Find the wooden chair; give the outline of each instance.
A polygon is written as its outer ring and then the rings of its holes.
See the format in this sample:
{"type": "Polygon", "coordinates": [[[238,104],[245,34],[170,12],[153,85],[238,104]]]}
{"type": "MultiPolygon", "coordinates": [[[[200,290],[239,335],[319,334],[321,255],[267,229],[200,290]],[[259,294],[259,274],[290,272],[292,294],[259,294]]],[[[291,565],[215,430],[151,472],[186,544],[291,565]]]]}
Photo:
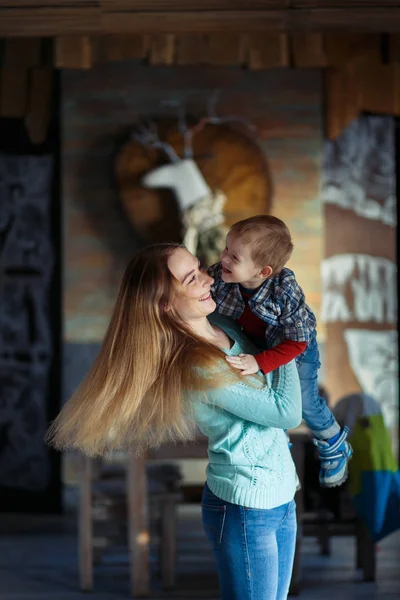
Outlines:
{"type": "MultiPolygon", "coordinates": [[[[157,524],[159,543],[159,558],[162,584],[164,589],[169,589],[174,586],[176,551],[176,508],[182,497],[178,488],[154,484],[154,479],[148,483],[145,460],[134,456],[127,456],[126,477],[122,478],[108,477],[99,482],[95,475],[95,461],[86,457],[82,457],[79,511],[79,566],[80,588],[84,591],[91,591],[93,587],[93,565],[96,552],[99,553],[94,532],[94,520],[102,511],[104,520],[118,520],[119,516],[127,526],[123,538],[127,535],[130,554],[131,592],[134,597],[148,595],[150,586],[149,573],[150,521],[157,524]],[[109,499],[109,507],[96,512],[96,498],[100,494],[109,499]],[[150,520],[149,515],[155,517],[150,520]]],[[[119,536],[114,534],[114,540],[119,536]]]]}

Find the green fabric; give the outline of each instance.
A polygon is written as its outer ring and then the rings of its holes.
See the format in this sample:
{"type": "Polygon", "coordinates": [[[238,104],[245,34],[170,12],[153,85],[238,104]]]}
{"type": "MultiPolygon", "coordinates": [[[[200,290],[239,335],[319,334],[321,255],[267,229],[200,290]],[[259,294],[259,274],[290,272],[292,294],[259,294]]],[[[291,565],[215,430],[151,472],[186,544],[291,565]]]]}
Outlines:
{"type": "Polygon", "coordinates": [[[385,425],[382,415],[372,415],[358,420],[355,426],[350,440],[354,453],[349,465],[349,483],[350,493],[354,496],[362,492],[362,473],[374,471],[396,472],[399,469],[393,453],[391,439],[388,431],[385,425]]]}

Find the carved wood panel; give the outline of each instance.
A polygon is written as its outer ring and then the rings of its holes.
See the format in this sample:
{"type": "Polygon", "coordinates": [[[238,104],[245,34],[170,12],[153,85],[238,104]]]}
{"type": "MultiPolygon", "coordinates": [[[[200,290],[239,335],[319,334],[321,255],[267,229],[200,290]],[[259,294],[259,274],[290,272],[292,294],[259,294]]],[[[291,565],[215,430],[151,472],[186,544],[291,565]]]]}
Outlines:
{"type": "Polygon", "coordinates": [[[50,372],[53,353],[50,319],[49,292],[53,268],[54,253],[51,240],[50,204],[51,198],[52,160],[50,156],[15,156],[0,154],[0,379],[1,383],[0,400],[0,488],[24,490],[39,492],[47,488],[50,476],[50,463],[48,451],[43,440],[48,420],[47,409],[50,372]]]}

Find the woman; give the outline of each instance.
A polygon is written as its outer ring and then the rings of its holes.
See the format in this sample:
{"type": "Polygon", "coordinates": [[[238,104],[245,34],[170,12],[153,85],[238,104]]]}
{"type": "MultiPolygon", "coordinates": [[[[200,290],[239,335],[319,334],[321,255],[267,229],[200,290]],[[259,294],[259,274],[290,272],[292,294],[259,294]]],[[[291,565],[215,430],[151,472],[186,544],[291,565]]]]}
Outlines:
{"type": "Polygon", "coordinates": [[[213,280],[201,267],[197,259],[184,248],[174,244],[161,244],[144,249],[131,260],[124,274],[114,312],[98,357],[91,371],[50,429],[49,438],[58,448],[75,447],[91,455],[102,454],[105,450],[134,446],[141,451],[165,441],[191,439],[196,425],[209,439],[209,462],[202,502],[203,523],[216,559],[223,600],[282,600],[287,597],[294,555],[296,528],[294,495],[296,486],[295,470],[283,429],[296,427],[301,421],[301,396],[296,367],[293,362],[265,377],[260,374],[244,378],[227,363],[225,357],[255,351],[233,323],[220,317],[207,319],[216,307],[210,292],[213,280]]]}

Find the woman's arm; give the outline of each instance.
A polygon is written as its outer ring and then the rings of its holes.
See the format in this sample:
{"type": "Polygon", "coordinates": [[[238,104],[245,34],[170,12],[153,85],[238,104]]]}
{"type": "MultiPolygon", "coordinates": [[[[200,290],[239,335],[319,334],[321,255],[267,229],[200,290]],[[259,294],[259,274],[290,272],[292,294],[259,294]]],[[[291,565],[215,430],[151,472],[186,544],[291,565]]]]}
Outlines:
{"type": "Polygon", "coordinates": [[[300,383],[295,362],[291,362],[273,371],[269,376],[270,384],[261,389],[254,388],[242,381],[223,388],[212,389],[206,393],[211,403],[243,419],[256,423],[260,425],[284,429],[297,427],[301,421],[302,415],[300,383]]]}

